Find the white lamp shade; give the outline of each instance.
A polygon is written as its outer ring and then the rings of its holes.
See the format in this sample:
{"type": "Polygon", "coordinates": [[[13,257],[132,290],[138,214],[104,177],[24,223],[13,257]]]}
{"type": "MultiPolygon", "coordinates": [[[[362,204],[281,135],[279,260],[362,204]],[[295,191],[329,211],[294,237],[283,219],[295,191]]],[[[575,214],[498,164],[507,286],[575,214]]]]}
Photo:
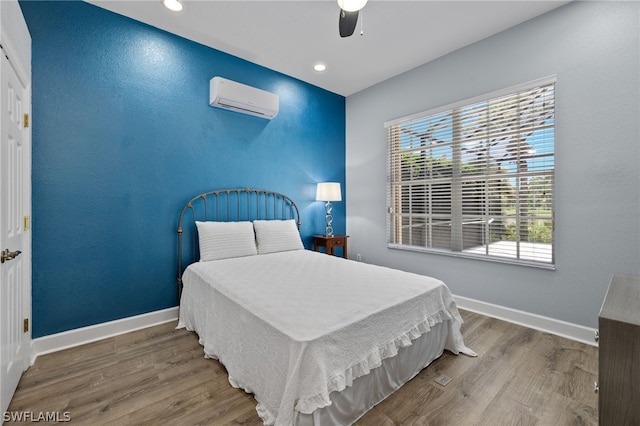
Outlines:
{"type": "Polygon", "coordinates": [[[316,201],[342,201],[341,194],[341,190],[340,183],[336,182],[323,182],[317,184],[316,201]]]}
{"type": "Polygon", "coordinates": [[[337,0],[337,2],[340,8],[348,12],[353,12],[358,11],[363,8],[366,4],[368,0],[337,0]]]}

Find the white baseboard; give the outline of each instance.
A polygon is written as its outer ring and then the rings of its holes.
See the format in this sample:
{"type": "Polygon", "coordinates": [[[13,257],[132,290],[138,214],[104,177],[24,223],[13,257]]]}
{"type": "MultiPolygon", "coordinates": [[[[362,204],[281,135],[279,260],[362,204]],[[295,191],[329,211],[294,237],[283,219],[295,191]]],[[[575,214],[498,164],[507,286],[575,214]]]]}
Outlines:
{"type": "MultiPolygon", "coordinates": [[[[72,330],[38,338],[32,340],[32,365],[37,356],[77,346],[168,322],[178,320],[179,307],[172,307],[167,309],[72,330]]],[[[559,320],[480,301],[460,296],[454,296],[456,303],[459,308],[549,333],[594,346],[598,346],[594,340],[595,329],[559,320]]]]}
{"type": "Polygon", "coordinates": [[[556,335],[593,346],[598,346],[594,339],[596,330],[591,328],[543,316],[480,301],[460,296],[454,296],[456,303],[459,308],[527,327],[556,335]]]}
{"type": "Polygon", "coordinates": [[[178,320],[178,307],[174,307],[166,309],[85,327],[67,331],[39,338],[33,339],[32,344],[32,365],[37,356],[81,345],[137,330],[168,322],[178,320]]]}

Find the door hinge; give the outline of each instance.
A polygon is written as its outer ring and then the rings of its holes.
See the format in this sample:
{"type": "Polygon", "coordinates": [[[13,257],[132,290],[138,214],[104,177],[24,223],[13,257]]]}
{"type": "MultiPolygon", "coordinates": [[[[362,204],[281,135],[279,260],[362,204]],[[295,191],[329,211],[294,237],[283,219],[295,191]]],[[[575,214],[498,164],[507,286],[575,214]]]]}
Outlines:
{"type": "Polygon", "coordinates": [[[29,331],[29,319],[27,318],[26,317],[23,321],[23,332],[25,332],[25,333],[29,331]]]}
{"type": "Polygon", "coordinates": [[[23,225],[25,226],[23,227],[25,231],[28,230],[29,230],[30,222],[30,217],[28,216],[24,216],[23,225]]]}
{"type": "Polygon", "coordinates": [[[24,114],[24,128],[28,128],[29,126],[29,114],[24,114]]]}

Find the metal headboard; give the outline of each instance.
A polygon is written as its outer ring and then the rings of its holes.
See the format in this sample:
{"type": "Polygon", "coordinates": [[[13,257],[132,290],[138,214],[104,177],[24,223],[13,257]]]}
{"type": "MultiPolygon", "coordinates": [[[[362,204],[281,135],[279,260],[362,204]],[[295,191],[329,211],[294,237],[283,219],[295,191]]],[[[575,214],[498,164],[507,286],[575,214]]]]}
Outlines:
{"type": "Polygon", "coordinates": [[[182,275],[186,267],[199,259],[199,246],[195,221],[224,221],[280,220],[295,219],[299,230],[301,225],[298,207],[293,200],[287,196],[277,192],[247,188],[231,189],[215,190],[197,195],[185,204],[180,213],[178,220],[177,234],[178,238],[178,280],[179,292],[182,288],[182,275]],[[183,247],[183,237],[191,240],[191,249],[183,247]],[[182,226],[186,219],[188,226],[182,226]]]}

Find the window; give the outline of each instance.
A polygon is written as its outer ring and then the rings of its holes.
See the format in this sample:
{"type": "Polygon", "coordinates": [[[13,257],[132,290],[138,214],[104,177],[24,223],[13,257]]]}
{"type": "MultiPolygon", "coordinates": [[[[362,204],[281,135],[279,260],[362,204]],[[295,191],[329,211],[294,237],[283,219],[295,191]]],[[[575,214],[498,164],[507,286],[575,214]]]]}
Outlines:
{"type": "Polygon", "coordinates": [[[542,80],[385,123],[388,133],[389,160],[388,181],[388,247],[419,250],[515,263],[554,267],[554,207],[554,101],[555,77],[542,80]]]}

